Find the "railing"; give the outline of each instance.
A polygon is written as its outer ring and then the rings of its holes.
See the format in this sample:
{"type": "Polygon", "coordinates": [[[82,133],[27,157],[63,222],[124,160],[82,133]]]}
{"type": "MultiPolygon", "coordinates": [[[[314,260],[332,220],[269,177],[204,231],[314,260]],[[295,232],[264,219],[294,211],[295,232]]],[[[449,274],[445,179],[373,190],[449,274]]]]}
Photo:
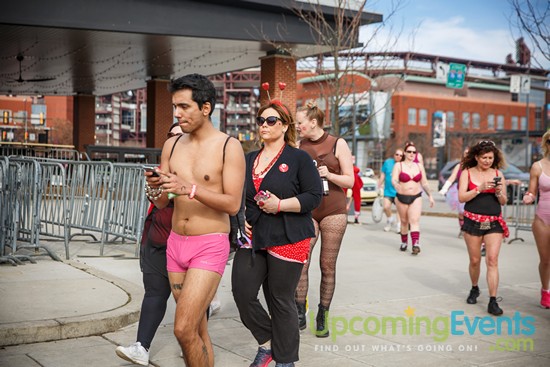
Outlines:
{"type": "Polygon", "coordinates": [[[142,163],[159,164],[162,149],[156,148],[130,147],[118,147],[94,145],[85,145],[87,155],[92,161],[103,160],[107,160],[113,162],[127,162],[142,163]]]}

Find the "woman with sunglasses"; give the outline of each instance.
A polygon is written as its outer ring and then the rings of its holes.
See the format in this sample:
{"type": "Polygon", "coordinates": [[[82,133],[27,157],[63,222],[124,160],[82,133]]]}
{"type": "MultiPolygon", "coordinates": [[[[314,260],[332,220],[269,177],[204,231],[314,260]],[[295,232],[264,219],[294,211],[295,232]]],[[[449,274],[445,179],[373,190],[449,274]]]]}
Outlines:
{"type": "Polygon", "coordinates": [[[539,265],[539,273],[542,287],[541,290],[541,299],[540,304],[542,308],[550,309],[550,129],[542,136],[542,146],[543,158],[532,165],[530,172],[530,176],[529,191],[524,194],[523,201],[526,204],[531,204],[535,202],[538,191],[538,201],[534,220],[532,224],[533,235],[534,235],[540,260],[539,265]]]}
{"type": "MultiPolygon", "coordinates": [[[[329,308],[334,294],[336,282],[336,263],[347,224],[346,194],[343,189],[353,188],[355,180],[352,154],[345,140],[333,136],[324,131],[324,112],[311,102],[299,109],[296,116],[298,133],[301,138],[300,149],[308,153],[311,159],[317,163],[318,175],[328,183],[328,190],[323,197],[321,204],[312,213],[316,236],[311,242],[310,254],[312,253],[319,235],[321,236],[320,260],[321,279],[320,286],[320,299],[316,321],[316,337],[329,337],[327,320],[329,308]]],[[[308,289],[308,278],[309,262],[304,265],[296,295],[296,300],[301,331],[306,328],[306,300],[308,289]]]]}
{"type": "Polygon", "coordinates": [[[392,182],[396,190],[396,204],[401,222],[401,240],[400,251],[406,251],[408,246],[408,233],[410,228],[410,233],[412,245],[412,254],[416,255],[421,252],[420,243],[420,227],[419,225],[422,207],[422,187],[427,194],[432,208],[434,204],[434,200],[431,194],[423,165],[414,161],[417,153],[417,149],[412,142],[405,145],[404,154],[404,160],[395,165],[392,174],[392,182]]]}
{"type": "Polygon", "coordinates": [[[307,153],[296,148],[296,128],[287,107],[278,101],[274,100],[259,109],[257,120],[259,136],[264,144],[260,150],[249,153],[246,158],[246,218],[247,234],[251,239],[251,243],[238,249],[235,255],[232,273],[232,291],[243,324],[249,329],[260,346],[251,367],[266,366],[274,359],[277,367],[291,367],[298,360],[299,340],[298,316],[294,296],[304,263],[308,260],[311,238],[315,236],[311,213],[321,202],[322,194],[321,180],[313,162],[307,153]],[[258,299],[258,293],[261,285],[270,311],[265,310],[258,299]]]}
{"type": "Polygon", "coordinates": [[[379,187],[383,187],[383,208],[387,221],[383,231],[390,231],[393,223],[395,222],[395,229],[399,234],[400,230],[400,221],[399,212],[396,212],[397,220],[393,217],[391,206],[395,203],[396,191],[392,183],[392,173],[396,163],[402,161],[404,154],[401,148],[397,148],[393,157],[386,159],[383,164],[380,172],[380,176],[378,182],[379,187]]]}
{"type": "Polygon", "coordinates": [[[499,280],[498,263],[498,257],[503,238],[508,236],[508,228],[502,217],[501,206],[506,204],[506,182],[500,169],[505,163],[501,152],[492,141],[481,141],[469,149],[461,164],[462,172],[459,182],[458,200],[465,203],[463,231],[469,257],[469,273],[472,285],[469,295],[466,300],[468,304],[475,304],[480,294],[478,283],[480,275],[481,253],[481,245],[485,243],[486,254],[485,259],[487,270],[487,280],[490,298],[488,306],[488,313],[497,316],[502,315],[503,311],[499,306],[496,298],[499,280]]]}

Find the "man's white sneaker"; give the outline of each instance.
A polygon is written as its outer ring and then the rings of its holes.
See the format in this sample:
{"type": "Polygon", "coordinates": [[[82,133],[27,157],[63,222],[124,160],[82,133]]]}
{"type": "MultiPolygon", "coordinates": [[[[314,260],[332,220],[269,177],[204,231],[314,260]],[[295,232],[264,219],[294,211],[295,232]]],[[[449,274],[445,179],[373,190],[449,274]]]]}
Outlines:
{"type": "Polygon", "coordinates": [[[396,222],[396,226],[395,229],[396,233],[400,233],[401,229],[401,225],[400,222],[396,222]]]}
{"type": "Polygon", "coordinates": [[[209,308],[209,313],[210,317],[216,314],[220,311],[221,307],[221,302],[216,298],[210,303],[209,308]]]}
{"type": "Polygon", "coordinates": [[[382,229],[386,232],[387,232],[391,230],[391,223],[388,222],[384,228],[382,229]]]}
{"type": "Polygon", "coordinates": [[[123,359],[139,365],[148,366],[149,364],[149,352],[142,346],[140,342],[137,342],[127,347],[119,346],[116,349],[116,353],[119,357],[123,359]]]}

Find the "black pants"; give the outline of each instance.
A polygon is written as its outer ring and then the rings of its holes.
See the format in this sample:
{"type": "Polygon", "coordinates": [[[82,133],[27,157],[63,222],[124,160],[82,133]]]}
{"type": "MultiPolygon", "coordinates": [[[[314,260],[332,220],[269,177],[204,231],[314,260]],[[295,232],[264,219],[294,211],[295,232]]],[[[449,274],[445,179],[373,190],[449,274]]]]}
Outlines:
{"type": "Polygon", "coordinates": [[[137,335],[137,339],[145,349],[149,349],[156,332],[165,314],[167,306],[167,301],[171,293],[170,285],[167,277],[158,273],[143,273],[143,281],[145,290],[145,294],[142,303],[137,335]]]}
{"type": "Polygon", "coordinates": [[[279,363],[290,363],[298,360],[299,344],[300,339],[297,312],[294,295],[304,264],[282,260],[270,255],[265,251],[257,251],[253,261],[250,249],[238,249],[235,255],[232,271],[232,291],[242,322],[251,332],[259,345],[271,340],[272,354],[274,360],[279,363]],[[269,309],[269,314],[263,307],[258,298],[258,292],[265,280],[264,292],[269,309]]]}

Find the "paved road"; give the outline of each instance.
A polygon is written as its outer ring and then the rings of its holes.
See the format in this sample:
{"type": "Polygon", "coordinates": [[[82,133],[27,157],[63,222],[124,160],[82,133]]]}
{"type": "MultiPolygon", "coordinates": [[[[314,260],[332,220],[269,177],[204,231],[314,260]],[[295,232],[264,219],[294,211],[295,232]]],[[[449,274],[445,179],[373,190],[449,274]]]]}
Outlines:
{"type": "MultiPolygon", "coordinates": [[[[457,238],[457,219],[438,216],[423,216],[421,223],[422,253],[417,257],[398,251],[399,237],[396,233],[382,231],[383,223],[373,224],[367,208],[362,215],[363,224],[348,227],[338,262],[337,286],[331,310],[331,338],[318,339],[307,331],[302,332],[299,366],[491,366],[550,366],[550,311],[538,307],[540,288],[537,269],[538,258],[531,232],[523,232],[524,243],[503,244],[500,259],[501,282],[499,294],[503,299],[500,304],[506,314],[497,320],[486,313],[487,289],[484,279],[480,284],[482,294],[477,305],[466,305],[465,300],[470,286],[467,271],[467,256],[463,240],[457,238]]],[[[105,314],[119,311],[119,317],[111,317],[109,323],[133,315],[141,300],[141,277],[137,259],[132,259],[133,249],[126,245],[107,246],[107,255],[126,255],[122,257],[87,257],[98,253],[98,245],[75,241],[72,245],[73,260],[61,263],[41,257],[36,264],[15,267],[0,265],[0,326],[26,325],[30,327],[43,322],[55,322],[65,325],[64,332],[82,331],[105,322],[105,314]],[[75,323],[71,329],[66,321],[74,315],[73,320],[87,318],[91,323],[75,323]]],[[[131,366],[114,354],[114,347],[134,342],[138,324],[132,323],[98,335],[47,342],[9,346],[0,349],[0,367],[18,367],[131,366]]],[[[210,321],[210,330],[215,348],[216,366],[248,366],[255,354],[256,346],[250,334],[241,323],[230,292],[230,265],[218,289],[223,308],[210,321]]],[[[174,305],[172,301],[151,348],[151,365],[161,367],[183,366],[178,347],[172,333],[174,305]]],[[[318,250],[312,259],[310,301],[315,306],[319,299],[318,250]]],[[[36,336],[31,327],[27,338],[36,336]]],[[[53,245],[61,254],[61,246],[53,245]]]]}

